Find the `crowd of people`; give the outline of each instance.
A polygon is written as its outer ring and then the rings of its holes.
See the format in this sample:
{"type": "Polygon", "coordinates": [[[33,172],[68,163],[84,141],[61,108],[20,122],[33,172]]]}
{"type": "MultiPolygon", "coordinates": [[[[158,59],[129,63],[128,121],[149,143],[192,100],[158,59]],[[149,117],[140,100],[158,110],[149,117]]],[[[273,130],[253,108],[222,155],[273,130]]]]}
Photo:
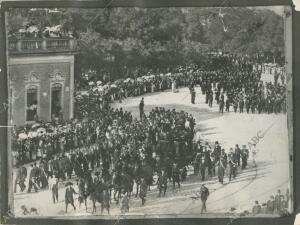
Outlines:
{"type": "MultiPolygon", "coordinates": [[[[227,170],[229,180],[236,178],[239,167],[246,169],[250,151],[243,145],[241,149],[238,145],[226,152],[217,141],[212,145],[195,139],[195,121],[193,116],[183,111],[178,111],[161,107],[154,107],[147,116],[144,111],[144,98],[139,104],[140,118],[134,118],[130,112],[125,111],[121,108],[110,108],[110,102],[151,92],[160,91],[186,86],[193,90],[195,85],[200,85],[202,94],[206,94],[207,103],[211,106],[214,97],[223,113],[222,107],[226,106],[226,112],[232,104],[235,110],[239,106],[241,114],[245,105],[246,111],[276,113],[284,111],[283,103],[285,99],[285,87],[275,83],[263,84],[260,80],[261,73],[258,68],[254,69],[254,65],[246,61],[238,61],[226,56],[213,58],[211,65],[204,68],[193,65],[186,67],[178,67],[174,73],[155,75],[150,74],[135,79],[117,80],[112,83],[90,82],[88,90],[78,92],[76,98],[77,110],[77,119],[72,119],[67,121],[60,118],[51,122],[40,121],[32,125],[26,125],[15,130],[13,141],[13,146],[17,169],[14,190],[19,186],[22,191],[26,190],[25,180],[29,177],[27,192],[36,191],[50,187],[54,204],[58,199],[58,183],[67,181],[66,208],[70,204],[75,208],[73,199],[72,182],[67,182],[76,177],[78,182],[80,202],[85,202],[89,195],[93,201],[94,211],[96,202],[100,202],[109,211],[109,201],[113,197],[118,204],[121,200],[122,212],[127,212],[130,197],[135,184],[136,189],[135,194],[141,198],[143,206],[145,204],[147,192],[153,183],[153,177],[157,174],[158,197],[165,195],[170,181],[174,190],[186,179],[189,165],[193,165],[194,175],[200,176],[202,181],[217,176],[220,183],[224,183],[224,177],[227,170]],[[29,175],[24,164],[33,161],[29,175]]],[[[192,103],[196,102],[193,96],[192,103]]]]}
{"type": "Polygon", "coordinates": [[[290,199],[290,193],[288,188],[285,194],[282,193],[280,189],[279,188],[276,195],[271,195],[268,201],[263,203],[260,205],[258,201],[255,201],[255,204],[252,209],[252,213],[255,215],[262,214],[273,214],[288,215],[288,206],[290,199]]]}
{"type": "Polygon", "coordinates": [[[260,113],[277,113],[286,112],[286,88],[284,84],[284,79],[280,85],[277,78],[272,82],[268,82],[264,83],[261,79],[262,71],[262,65],[254,65],[247,62],[241,62],[237,63],[229,58],[224,58],[222,63],[227,67],[221,67],[221,69],[213,71],[202,71],[200,76],[195,76],[190,86],[191,96],[191,102],[194,103],[195,99],[193,92],[194,92],[194,85],[199,84],[201,87],[202,94],[206,95],[206,102],[211,108],[214,100],[219,106],[219,112],[224,113],[224,107],[226,112],[230,111],[231,106],[235,112],[239,111],[241,113],[245,112],[260,113]]]}
{"type": "Polygon", "coordinates": [[[138,76],[134,78],[120,79],[103,84],[102,81],[87,81],[88,86],[86,91],[79,91],[77,94],[77,100],[80,104],[88,98],[95,98],[103,104],[117,100],[122,100],[128,97],[139,96],[147,93],[160,92],[169,89],[173,90],[179,87],[189,87],[191,92],[192,99],[191,102],[195,104],[195,86],[200,86],[202,94],[206,95],[206,102],[211,107],[214,101],[219,104],[220,112],[228,112],[232,110],[241,112],[264,113],[286,113],[286,90],[284,78],[280,83],[277,78],[272,82],[263,82],[261,79],[263,65],[252,60],[244,58],[238,58],[230,56],[217,56],[211,57],[208,63],[200,66],[195,64],[187,66],[178,66],[168,73],[158,73],[156,74],[151,71],[144,75],[138,76]]]}
{"type": "MultiPolygon", "coordinates": [[[[147,116],[143,114],[141,120],[132,117],[131,113],[118,109],[112,108],[108,106],[100,109],[88,119],[81,121],[72,120],[62,125],[54,124],[43,124],[35,124],[30,127],[26,126],[19,134],[18,143],[22,152],[26,152],[28,147],[39,152],[36,159],[40,159],[40,164],[33,163],[30,170],[28,192],[48,187],[48,180],[54,177],[61,181],[70,180],[74,174],[82,182],[90,186],[96,181],[91,176],[98,169],[102,179],[98,179],[101,184],[114,189],[115,193],[114,197],[118,202],[123,190],[130,194],[134,182],[141,187],[140,196],[144,200],[143,187],[152,185],[154,171],[159,173],[164,170],[169,179],[180,174],[180,169],[187,165],[192,159],[192,148],[194,133],[194,117],[182,111],[178,112],[174,109],[170,110],[156,107],[147,116]]],[[[25,183],[27,173],[25,167],[21,166],[24,162],[24,153],[19,153],[15,186],[15,191],[18,183],[22,191],[26,190],[25,183]]]]}

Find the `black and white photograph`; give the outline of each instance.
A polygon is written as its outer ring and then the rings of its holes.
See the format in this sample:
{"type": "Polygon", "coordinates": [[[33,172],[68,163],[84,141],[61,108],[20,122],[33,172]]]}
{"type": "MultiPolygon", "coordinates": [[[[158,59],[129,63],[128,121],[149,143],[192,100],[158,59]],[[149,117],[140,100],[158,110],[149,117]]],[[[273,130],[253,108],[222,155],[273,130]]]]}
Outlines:
{"type": "Polygon", "coordinates": [[[292,112],[291,97],[292,84],[291,73],[291,6],[257,6],[253,7],[172,7],[152,8],[130,7],[80,8],[12,8],[6,11],[7,62],[9,98],[0,110],[8,111],[9,149],[12,169],[11,188],[12,213],[17,217],[47,217],[96,216],[100,218],[115,218],[119,216],[158,216],[225,217],[229,216],[250,217],[281,217],[293,212],[293,188],[291,154],[293,136],[290,124],[292,112]]]}

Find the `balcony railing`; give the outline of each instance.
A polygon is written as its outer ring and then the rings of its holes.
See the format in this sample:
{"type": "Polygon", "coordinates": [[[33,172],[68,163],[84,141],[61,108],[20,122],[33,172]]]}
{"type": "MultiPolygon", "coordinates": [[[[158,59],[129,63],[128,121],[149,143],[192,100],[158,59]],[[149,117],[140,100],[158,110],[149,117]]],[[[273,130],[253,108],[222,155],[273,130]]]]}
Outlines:
{"type": "Polygon", "coordinates": [[[16,53],[20,53],[24,52],[29,53],[48,51],[74,51],[75,49],[75,40],[72,38],[33,38],[29,39],[10,39],[8,42],[8,48],[9,52],[16,53]]]}

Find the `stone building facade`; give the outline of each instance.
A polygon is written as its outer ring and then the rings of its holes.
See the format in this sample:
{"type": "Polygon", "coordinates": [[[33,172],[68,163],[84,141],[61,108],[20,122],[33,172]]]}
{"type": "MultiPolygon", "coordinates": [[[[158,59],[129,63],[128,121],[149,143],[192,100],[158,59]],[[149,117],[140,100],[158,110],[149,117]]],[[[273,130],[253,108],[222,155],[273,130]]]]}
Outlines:
{"type": "Polygon", "coordinates": [[[73,39],[48,39],[46,40],[18,40],[14,45],[10,43],[9,46],[8,69],[9,79],[9,97],[10,111],[9,116],[12,124],[21,125],[39,120],[48,121],[58,118],[69,119],[73,117],[74,91],[74,58],[76,53],[73,39]]]}

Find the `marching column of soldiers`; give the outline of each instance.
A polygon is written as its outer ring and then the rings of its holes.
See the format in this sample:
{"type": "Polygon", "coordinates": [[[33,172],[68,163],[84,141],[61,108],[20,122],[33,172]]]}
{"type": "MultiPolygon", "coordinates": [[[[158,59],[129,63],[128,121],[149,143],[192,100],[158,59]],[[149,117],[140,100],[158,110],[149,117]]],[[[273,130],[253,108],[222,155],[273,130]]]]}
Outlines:
{"type": "Polygon", "coordinates": [[[209,177],[213,177],[217,175],[219,182],[223,184],[224,180],[225,172],[228,171],[229,182],[237,176],[237,170],[240,166],[242,170],[246,169],[249,156],[249,151],[244,144],[241,149],[237,144],[234,150],[232,147],[227,154],[224,149],[221,147],[217,140],[213,148],[207,143],[204,145],[200,144],[200,142],[196,143],[196,155],[194,161],[194,174],[200,176],[202,181],[204,181],[209,177]]]}
{"type": "Polygon", "coordinates": [[[284,83],[280,84],[277,82],[272,83],[272,82],[265,83],[261,82],[262,66],[246,60],[238,60],[225,56],[221,56],[212,59],[211,64],[203,68],[195,70],[186,74],[189,76],[191,99],[193,105],[195,101],[195,85],[199,85],[201,87],[201,91],[205,96],[205,102],[210,107],[212,107],[214,99],[219,106],[219,112],[224,113],[224,106],[226,112],[230,112],[230,107],[232,107],[234,112],[245,113],[276,113],[286,112],[286,87],[284,83]]]}

